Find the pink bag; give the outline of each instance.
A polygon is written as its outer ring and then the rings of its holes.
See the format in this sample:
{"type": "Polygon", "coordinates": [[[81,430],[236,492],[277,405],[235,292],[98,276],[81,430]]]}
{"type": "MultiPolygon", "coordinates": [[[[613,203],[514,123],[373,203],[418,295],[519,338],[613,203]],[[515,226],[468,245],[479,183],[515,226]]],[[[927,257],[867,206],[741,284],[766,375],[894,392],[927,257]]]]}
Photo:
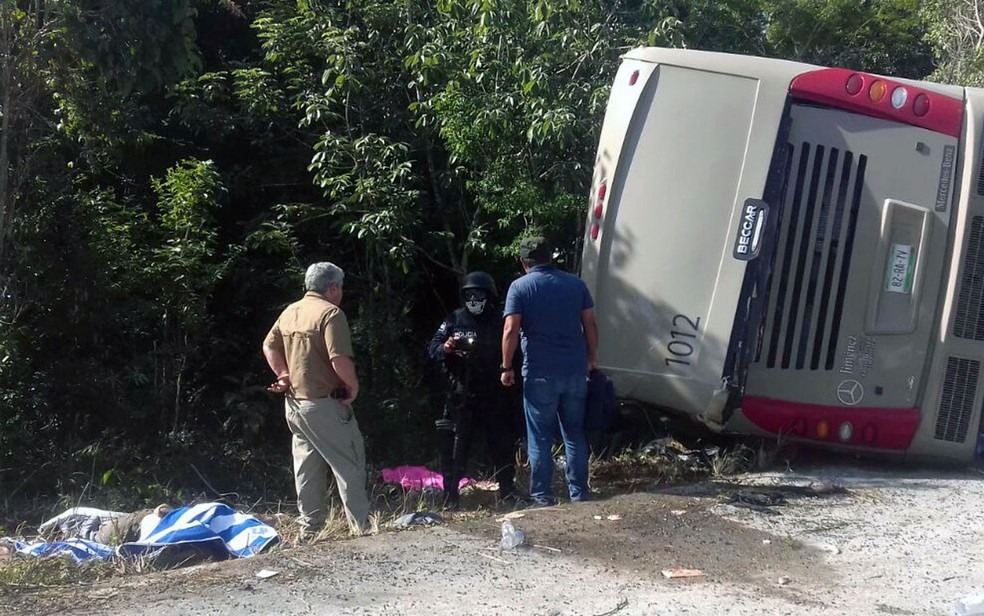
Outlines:
{"type": "MultiPolygon", "coordinates": [[[[382,478],[384,483],[397,484],[407,490],[413,491],[434,488],[443,491],[443,478],[441,474],[432,471],[423,466],[400,466],[392,469],[382,469],[382,478]]],[[[459,483],[459,491],[475,481],[469,478],[462,478],[459,483]]]]}

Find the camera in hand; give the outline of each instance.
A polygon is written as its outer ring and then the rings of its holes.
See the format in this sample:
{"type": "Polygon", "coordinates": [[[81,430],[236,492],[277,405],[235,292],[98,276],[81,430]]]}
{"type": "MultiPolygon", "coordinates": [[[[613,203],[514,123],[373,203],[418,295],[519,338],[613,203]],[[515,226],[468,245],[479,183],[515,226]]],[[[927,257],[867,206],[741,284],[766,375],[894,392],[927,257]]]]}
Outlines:
{"type": "Polygon", "coordinates": [[[463,356],[467,356],[474,352],[478,343],[474,336],[467,336],[460,333],[455,333],[453,337],[455,344],[454,348],[456,353],[463,356]]]}

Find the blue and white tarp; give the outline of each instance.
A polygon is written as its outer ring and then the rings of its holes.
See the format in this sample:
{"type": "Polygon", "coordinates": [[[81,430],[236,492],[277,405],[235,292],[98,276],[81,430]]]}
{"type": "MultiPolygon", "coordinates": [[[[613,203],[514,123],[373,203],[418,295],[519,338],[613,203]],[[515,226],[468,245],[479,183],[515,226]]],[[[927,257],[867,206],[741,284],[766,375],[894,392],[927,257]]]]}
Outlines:
{"type": "Polygon", "coordinates": [[[280,540],[276,530],[252,516],[237,512],[229,506],[218,503],[207,503],[188,507],[178,508],[165,515],[151,532],[136,542],[123,544],[115,548],[79,538],[49,543],[35,543],[13,542],[17,553],[32,556],[44,556],[63,555],[72,557],[77,563],[93,559],[105,560],[116,554],[122,557],[149,556],[168,546],[194,546],[209,552],[216,560],[224,560],[231,557],[242,558],[253,556],[280,540]]]}
{"type": "Polygon", "coordinates": [[[280,538],[275,530],[252,516],[239,513],[227,505],[216,503],[206,503],[197,506],[179,508],[165,515],[151,534],[137,542],[123,544],[117,549],[121,556],[131,556],[151,553],[157,548],[171,545],[194,544],[211,549],[218,559],[250,557],[258,553],[280,538]]]}
{"type": "Polygon", "coordinates": [[[74,538],[60,541],[45,543],[30,543],[14,541],[13,546],[16,552],[28,556],[38,557],[61,556],[71,557],[77,563],[92,560],[106,560],[112,557],[115,552],[113,547],[84,539],[74,538]]]}

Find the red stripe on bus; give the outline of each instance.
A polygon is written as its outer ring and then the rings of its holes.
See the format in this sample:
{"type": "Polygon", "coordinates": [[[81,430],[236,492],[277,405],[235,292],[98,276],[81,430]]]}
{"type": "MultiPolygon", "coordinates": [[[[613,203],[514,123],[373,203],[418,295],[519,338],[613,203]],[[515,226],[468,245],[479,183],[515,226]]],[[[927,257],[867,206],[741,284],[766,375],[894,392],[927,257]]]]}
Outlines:
{"type": "Polygon", "coordinates": [[[741,412],[758,427],[770,433],[823,442],[893,450],[907,450],[919,426],[920,412],[918,408],[883,408],[830,406],[786,401],[754,396],[743,396],[741,412]],[[838,431],[843,422],[850,422],[854,431],[851,438],[845,441],[839,438],[838,431]],[[825,420],[829,428],[826,438],[817,437],[816,425],[825,420]],[[869,442],[865,441],[865,432],[869,425],[874,427],[874,438],[869,442]]]}
{"type": "Polygon", "coordinates": [[[870,116],[901,122],[959,138],[962,128],[964,107],[963,101],[908,84],[904,84],[884,77],[838,68],[827,68],[804,73],[796,77],[790,85],[790,93],[795,97],[870,116]],[[907,94],[905,102],[899,109],[894,108],[891,101],[893,92],[899,87],[905,88],[907,94]],[[874,102],[869,95],[872,85],[878,82],[885,83],[886,89],[880,100],[874,102]],[[928,109],[919,109],[925,115],[917,115],[915,108],[918,95],[924,95],[929,102],[928,109]],[[856,88],[856,80],[849,91],[848,80],[856,74],[862,80],[860,88],[856,88]]]}

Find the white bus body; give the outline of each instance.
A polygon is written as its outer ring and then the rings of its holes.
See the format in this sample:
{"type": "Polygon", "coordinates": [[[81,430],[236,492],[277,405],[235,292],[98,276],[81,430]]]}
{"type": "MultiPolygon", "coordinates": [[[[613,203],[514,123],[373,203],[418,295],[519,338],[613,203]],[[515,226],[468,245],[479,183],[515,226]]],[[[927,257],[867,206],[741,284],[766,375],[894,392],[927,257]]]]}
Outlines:
{"type": "Polygon", "coordinates": [[[984,91],[770,59],[684,50],[640,48],[626,54],[614,83],[599,144],[585,234],[581,274],[594,295],[600,328],[602,368],[615,380],[618,395],[691,416],[718,430],[802,439],[843,448],[971,461],[980,431],[984,387],[979,386],[984,353],[984,160],[980,154],[984,91]]]}

